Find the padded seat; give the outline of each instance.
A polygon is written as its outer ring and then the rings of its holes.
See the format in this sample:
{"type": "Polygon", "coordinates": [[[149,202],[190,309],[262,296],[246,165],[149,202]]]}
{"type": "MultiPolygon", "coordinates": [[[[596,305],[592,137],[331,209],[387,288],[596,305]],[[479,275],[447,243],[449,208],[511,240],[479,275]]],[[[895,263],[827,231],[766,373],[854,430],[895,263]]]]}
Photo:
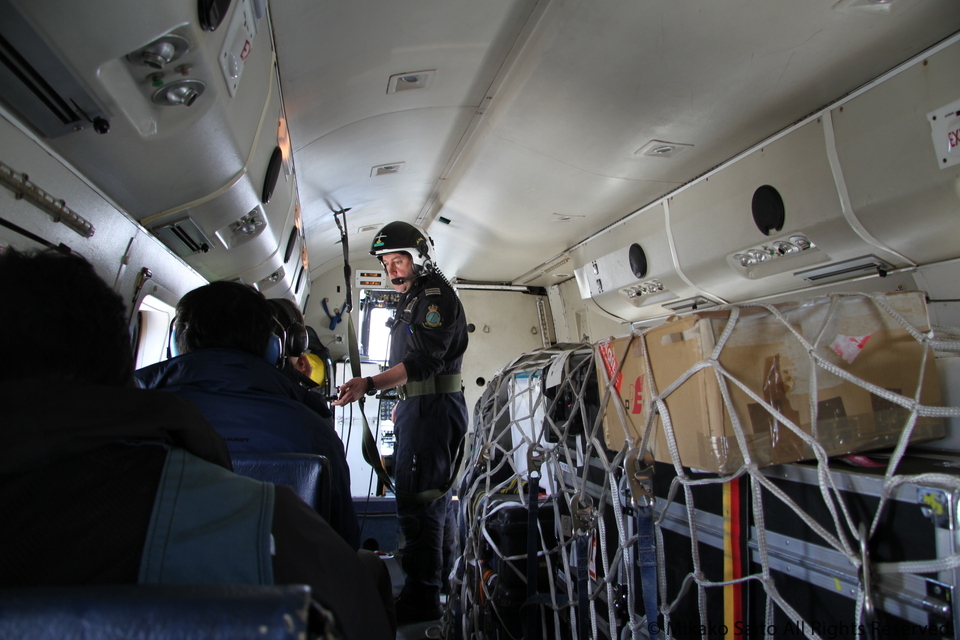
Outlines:
{"type": "Polygon", "coordinates": [[[324,611],[311,600],[309,587],[301,585],[271,586],[120,585],[108,586],[61,587],[0,590],[0,638],[29,638],[33,640],[126,640],[184,640],[215,638],[229,638],[235,640],[280,640],[323,637],[328,618],[324,611]]]}
{"type": "Polygon", "coordinates": [[[231,453],[231,459],[235,473],[258,480],[291,487],[305,502],[313,507],[325,520],[329,520],[330,512],[331,479],[329,473],[329,462],[324,456],[313,454],[287,453],[231,453]]]}

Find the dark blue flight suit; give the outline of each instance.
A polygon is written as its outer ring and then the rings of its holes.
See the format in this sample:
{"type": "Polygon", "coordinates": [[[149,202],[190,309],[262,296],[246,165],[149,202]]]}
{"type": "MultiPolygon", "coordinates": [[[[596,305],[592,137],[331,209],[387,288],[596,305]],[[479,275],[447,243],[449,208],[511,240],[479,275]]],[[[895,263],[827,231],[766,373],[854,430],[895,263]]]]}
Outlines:
{"type": "MultiPolygon", "coordinates": [[[[401,564],[407,577],[400,599],[414,606],[438,603],[440,590],[447,577],[443,575],[445,530],[455,525],[447,515],[450,494],[431,501],[415,494],[445,488],[454,472],[453,465],[458,449],[467,429],[468,417],[459,374],[468,339],[464,311],[455,293],[442,277],[434,273],[418,277],[409,291],[400,297],[391,332],[390,366],[404,363],[409,382],[397,390],[402,400],[397,404],[395,430],[397,444],[395,452],[395,475],[399,524],[405,540],[401,564]]],[[[447,532],[446,541],[456,538],[447,532]]]]}

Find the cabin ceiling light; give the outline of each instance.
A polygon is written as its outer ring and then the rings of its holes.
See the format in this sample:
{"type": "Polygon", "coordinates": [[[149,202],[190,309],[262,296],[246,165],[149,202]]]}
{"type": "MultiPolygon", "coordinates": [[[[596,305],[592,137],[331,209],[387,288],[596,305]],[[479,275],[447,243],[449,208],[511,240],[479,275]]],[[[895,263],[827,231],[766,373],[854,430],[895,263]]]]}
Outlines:
{"type": "Polygon", "coordinates": [[[670,142],[659,140],[652,140],[636,151],[634,155],[661,158],[671,158],[694,146],[691,144],[670,142]]]}
{"type": "Polygon", "coordinates": [[[418,89],[425,89],[431,86],[436,75],[436,70],[426,70],[424,71],[408,72],[397,74],[390,76],[388,83],[387,94],[391,94],[406,91],[418,89]]]}
{"type": "Polygon", "coordinates": [[[358,233],[362,233],[376,230],[380,228],[382,224],[376,223],[378,224],[365,225],[358,228],[358,233]]]}
{"type": "Polygon", "coordinates": [[[372,167],[370,177],[376,177],[384,175],[397,174],[404,170],[405,166],[405,162],[398,162],[394,163],[385,164],[372,167]]]}

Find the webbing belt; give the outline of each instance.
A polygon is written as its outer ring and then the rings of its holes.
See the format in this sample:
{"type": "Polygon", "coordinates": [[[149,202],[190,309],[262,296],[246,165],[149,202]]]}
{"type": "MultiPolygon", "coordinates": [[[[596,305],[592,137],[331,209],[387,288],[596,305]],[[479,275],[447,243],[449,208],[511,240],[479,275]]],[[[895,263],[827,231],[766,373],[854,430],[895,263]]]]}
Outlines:
{"type": "Polygon", "coordinates": [[[653,506],[636,508],[636,523],[638,538],[636,547],[637,551],[637,565],[639,569],[643,602],[646,616],[648,633],[650,638],[657,638],[659,629],[657,624],[658,602],[658,594],[655,538],[654,533],[653,506]]]}
{"type": "Polygon", "coordinates": [[[397,395],[400,400],[423,395],[428,395],[440,393],[454,393],[462,391],[462,383],[460,374],[446,374],[444,375],[438,375],[419,382],[409,381],[407,383],[396,388],[397,395]]]}
{"type": "MultiPolygon", "coordinates": [[[[538,591],[538,577],[539,561],[538,557],[539,541],[539,488],[540,470],[543,460],[543,452],[535,445],[528,448],[528,495],[526,573],[527,587],[525,604],[530,605],[534,604],[538,591]]],[[[527,606],[523,616],[524,638],[540,638],[540,606],[527,606]]]]}
{"type": "Polygon", "coordinates": [[[632,505],[636,514],[635,522],[637,532],[636,555],[636,565],[640,575],[640,584],[649,637],[654,638],[659,637],[658,614],[659,609],[658,600],[657,563],[656,542],[654,528],[654,507],[655,501],[652,484],[653,460],[649,454],[642,456],[636,451],[631,451],[626,458],[626,472],[631,484],[632,505]]]}

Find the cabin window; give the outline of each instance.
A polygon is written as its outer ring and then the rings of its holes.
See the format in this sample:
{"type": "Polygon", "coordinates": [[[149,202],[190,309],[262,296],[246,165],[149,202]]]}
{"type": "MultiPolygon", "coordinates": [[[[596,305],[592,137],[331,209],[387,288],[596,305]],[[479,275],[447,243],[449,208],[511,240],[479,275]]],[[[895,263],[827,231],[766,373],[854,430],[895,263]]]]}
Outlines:
{"type": "Polygon", "coordinates": [[[360,351],[366,360],[384,362],[389,359],[389,346],[390,330],[386,323],[393,317],[399,295],[394,292],[367,290],[361,290],[361,304],[360,351]]]}
{"type": "Polygon", "coordinates": [[[133,338],[136,351],[136,367],[140,368],[159,362],[167,357],[168,345],[171,324],[175,315],[175,310],[172,306],[153,296],[147,295],[143,299],[138,309],[137,318],[133,338]]]}

